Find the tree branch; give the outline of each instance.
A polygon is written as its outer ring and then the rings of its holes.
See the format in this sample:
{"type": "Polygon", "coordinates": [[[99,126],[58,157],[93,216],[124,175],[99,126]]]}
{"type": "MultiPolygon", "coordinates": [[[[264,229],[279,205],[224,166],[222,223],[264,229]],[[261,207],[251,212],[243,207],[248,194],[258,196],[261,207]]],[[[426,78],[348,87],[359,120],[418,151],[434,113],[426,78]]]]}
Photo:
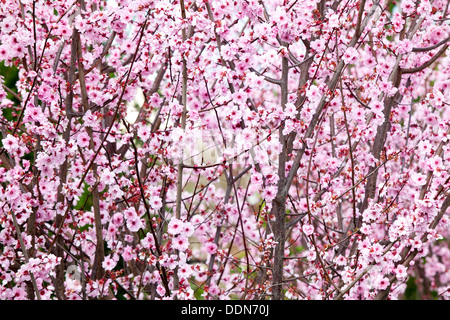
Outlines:
{"type": "Polygon", "coordinates": [[[432,64],[447,50],[448,46],[447,44],[441,48],[432,58],[420,66],[412,68],[402,68],[401,71],[402,74],[409,74],[416,73],[422,71],[426,68],[430,66],[432,64]]]}

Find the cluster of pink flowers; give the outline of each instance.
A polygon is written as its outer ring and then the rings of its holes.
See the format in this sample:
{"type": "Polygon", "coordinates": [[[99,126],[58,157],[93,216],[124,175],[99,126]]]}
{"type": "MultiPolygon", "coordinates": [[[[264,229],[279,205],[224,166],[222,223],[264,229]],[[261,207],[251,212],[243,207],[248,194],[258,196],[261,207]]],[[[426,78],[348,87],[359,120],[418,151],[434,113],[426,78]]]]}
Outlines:
{"type": "Polygon", "coordinates": [[[414,280],[422,298],[449,299],[450,282],[449,215],[450,207],[450,30],[447,1],[327,0],[216,1],[166,0],[80,0],[76,1],[4,0],[0,10],[0,299],[403,299],[409,278],[414,280]],[[16,75],[15,83],[6,82],[16,75]]]}

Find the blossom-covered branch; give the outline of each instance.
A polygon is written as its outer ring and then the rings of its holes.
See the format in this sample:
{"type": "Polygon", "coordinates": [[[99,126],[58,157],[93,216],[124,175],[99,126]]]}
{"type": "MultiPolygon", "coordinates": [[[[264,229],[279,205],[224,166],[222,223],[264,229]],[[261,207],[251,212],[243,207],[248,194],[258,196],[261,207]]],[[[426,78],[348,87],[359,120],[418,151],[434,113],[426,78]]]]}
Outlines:
{"type": "Polygon", "coordinates": [[[421,299],[448,299],[450,154],[450,90],[448,0],[345,0],[198,1],[186,0],[70,0],[66,1],[4,0],[0,12],[0,299],[99,299],[246,299],[404,299],[413,290],[421,299]]]}

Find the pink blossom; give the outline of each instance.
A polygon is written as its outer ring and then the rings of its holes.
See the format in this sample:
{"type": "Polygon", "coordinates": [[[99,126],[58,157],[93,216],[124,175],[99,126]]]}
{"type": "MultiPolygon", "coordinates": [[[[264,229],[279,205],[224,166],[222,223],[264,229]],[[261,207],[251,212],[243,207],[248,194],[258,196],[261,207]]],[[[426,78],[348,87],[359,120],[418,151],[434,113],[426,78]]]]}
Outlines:
{"type": "Polygon", "coordinates": [[[13,152],[13,150],[17,149],[18,145],[18,141],[19,142],[17,138],[12,136],[9,133],[2,141],[2,143],[5,149],[9,152],[13,152]]]}
{"type": "Polygon", "coordinates": [[[311,48],[318,52],[322,52],[325,48],[326,41],[323,39],[318,39],[311,42],[311,48]]]}
{"type": "Polygon", "coordinates": [[[284,24],[288,23],[289,19],[287,13],[283,7],[282,6],[278,6],[273,13],[272,16],[273,21],[277,23],[279,26],[283,26],[284,24]]]}
{"type": "Polygon", "coordinates": [[[334,259],[336,264],[340,266],[345,266],[347,263],[347,259],[343,256],[341,255],[339,256],[334,259]]]}
{"type": "Polygon", "coordinates": [[[343,55],[342,58],[346,64],[352,63],[356,61],[359,57],[359,53],[358,52],[355,48],[351,47],[347,49],[343,55]]]}
{"type": "Polygon", "coordinates": [[[432,149],[432,146],[430,142],[425,140],[423,140],[418,143],[418,149],[422,155],[423,154],[426,155],[430,153],[432,149]]]}
{"type": "Polygon", "coordinates": [[[310,224],[305,224],[302,226],[302,230],[305,235],[308,236],[312,235],[314,232],[314,227],[310,224]]]}
{"type": "Polygon", "coordinates": [[[276,190],[275,186],[269,186],[264,189],[263,195],[266,200],[270,202],[271,201],[275,198],[276,194],[276,190]]]}
{"type": "Polygon", "coordinates": [[[88,134],[85,132],[83,132],[79,134],[77,138],[77,142],[80,147],[88,147],[90,142],[90,138],[88,134]]]}
{"type": "Polygon", "coordinates": [[[158,294],[162,297],[165,295],[166,291],[166,289],[160,284],[158,285],[156,290],[158,294]]]}
{"type": "Polygon", "coordinates": [[[407,277],[408,276],[406,267],[400,264],[394,270],[394,272],[396,276],[400,281],[406,279],[407,277]]]}
{"type": "Polygon", "coordinates": [[[385,290],[389,285],[389,279],[386,278],[381,275],[379,275],[375,280],[374,285],[375,289],[380,290],[385,290]]]}
{"type": "Polygon", "coordinates": [[[396,87],[394,87],[390,81],[382,81],[379,85],[381,91],[385,93],[389,96],[391,96],[395,94],[398,90],[396,87]]]}
{"type": "Polygon", "coordinates": [[[215,254],[217,251],[217,245],[215,243],[209,242],[205,245],[205,248],[208,254],[215,254]]]}
{"type": "Polygon", "coordinates": [[[178,264],[178,260],[176,255],[173,254],[169,256],[165,256],[161,258],[160,259],[165,267],[167,267],[170,269],[175,269],[178,264]]]}
{"type": "Polygon", "coordinates": [[[143,126],[138,129],[138,135],[141,140],[146,141],[148,140],[150,136],[150,132],[148,128],[144,126],[143,126]]]}
{"type": "Polygon", "coordinates": [[[421,1],[417,9],[417,11],[418,13],[427,15],[431,13],[432,9],[432,7],[429,1],[427,0],[423,0],[425,1],[421,1]]]}
{"type": "Polygon", "coordinates": [[[400,14],[401,13],[396,12],[395,14],[394,12],[394,17],[392,20],[393,23],[392,24],[395,32],[400,32],[403,27],[405,22],[400,14]]]}
{"type": "Polygon", "coordinates": [[[368,235],[370,235],[373,231],[371,225],[369,224],[364,223],[361,227],[360,230],[363,234],[368,235]]]}
{"type": "Polygon", "coordinates": [[[136,232],[140,229],[144,227],[144,226],[140,218],[138,217],[133,217],[126,220],[126,222],[127,228],[132,232],[136,232]]]}
{"type": "Polygon", "coordinates": [[[152,196],[150,200],[149,199],[149,204],[154,210],[158,210],[163,206],[161,198],[157,196],[152,196]]]}
{"type": "Polygon", "coordinates": [[[401,7],[403,12],[408,15],[412,14],[415,10],[415,5],[413,1],[411,0],[406,0],[401,2],[401,7]]]}
{"type": "Polygon", "coordinates": [[[126,262],[136,258],[136,254],[133,252],[133,248],[130,246],[126,246],[123,251],[122,256],[124,260],[126,262]]]}
{"type": "Polygon", "coordinates": [[[368,222],[377,220],[381,213],[382,208],[377,204],[373,204],[367,209],[363,212],[363,221],[368,222]]]}
{"type": "Polygon", "coordinates": [[[396,49],[398,54],[404,54],[412,51],[413,47],[413,46],[412,42],[408,39],[404,39],[403,41],[399,42],[397,47],[396,49]]]}
{"type": "Polygon", "coordinates": [[[168,232],[173,235],[176,235],[182,232],[184,225],[182,221],[176,218],[172,218],[169,223],[168,226],[168,232]]]}
{"type": "Polygon", "coordinates": [[[424,174],[416,173],[411,173],[410,178],[411,176],[411,180],[414,185],[421,186],[425,184],[426,182],[426,176],[424,174]]]}
{"type": "Polygon", "coordinates": [[[0,24],[0,28],[3,33],[9,33],[15,29],[16,27],[16,22],[13,17],[14,16],[7,16],[0,24]]]}
{"type": "Polygon", "coordinates": [[[3,0],[0,9],[0,105],[2,111],[0,157],[0,262],[1,274],[0,299],[26,299],[39,293],[42,299],[147,299],[233,299],[240,296],[249,299],[377,299],[380,290],[390,289],[388,299],[401,299],[410,285],[406,278],[428,278],[417,293],[436,292],[445,299],[450,253],[446,240],[449,236],[448,205],[449,133],[450,70],[445,50],[449,27],[446,23],[446,1],[400,1],[391,13],[371,3],[335,1],[320,9],[315,1],[190,1],[182,11],[179,1],[92,1],[86,4],[60,1],[3,0]],[[65,272],[75,266],[87,276],[85,286],[65,272]],[[247,267],[265,272],[263,277],[245,271],[247,267]],[[31,273],[40,291],[34,292],[31,273]],[[192,280],[204,291],[200,295],[192,280]],[[107,275],[95,281],[93,275],[107,275]]]}
{"type": "Polygon", "coordinates": [[[116,261],[115,261],[111,258],[110,257],[106,257],[102,263],[103,268],[106,270],[112,270],[116,265],[116,261]]]}
{"type": "Polygon", "coordinates": [[[389,236],[391,241],[395,241],[396,240],[400,237],[408,236],[412,230],[412,222],[409,218],[401,216],[397,218],[389,229],[389,236]]]}
{"type": "Polygon", "coordinates": [[[193,271],[191,267],[187,265],[182,265],[178,270],[178,276],[181,278],[187,279],[188,278],[193,274],[193,271]]]}
{"type": "Polygon", "coordinates": [[[309,261],[315,261],[317,257],[316,251],[314,250],[308,250],[305,255],[305,256],[308,260],[309,261]]]}
{"type": "Polygon", "coordinates": [[[20,191],[18,186],[16,185],[9,185],[5,193],[6,198],[10,201],[14,200],[15,199],[20,195],[20,191]]]}
{"type": "Polygon", "coordinates": [[[183,236],[180,235],[174,238],[173,237],[172,244],[173,248],[177,250],[184,251],[188,248],[189,244],[189,243],[188,239],[184,236],[183,236]]]}
{"type": "Polygon", "coordinates": [[[191,222],[186,222],[185,224],[184,222],[182,229],[180,233],[184,236],[188,238],[188,237],[192,236],[195,230],[194,231],[194,227],[191,222]]]}

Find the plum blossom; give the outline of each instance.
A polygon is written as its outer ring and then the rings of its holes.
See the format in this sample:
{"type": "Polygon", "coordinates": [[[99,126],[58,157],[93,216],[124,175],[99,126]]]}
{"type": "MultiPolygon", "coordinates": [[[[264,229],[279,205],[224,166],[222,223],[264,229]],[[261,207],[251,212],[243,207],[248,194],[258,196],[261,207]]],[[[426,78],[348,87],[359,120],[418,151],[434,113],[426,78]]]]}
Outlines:
{"type": "Polygon", "coordinates": [[[111,220],[112,222],[113,223],[118,227],[122,225],[124,220],[123,218],[123,214],[119,212],[118,212],[113,215],[111,220]]]}
{"type": "Polygon", "coordinates": [[[325,49],[326,41],[323,39],[318,39],[311,42],[311,48],[315,50],[317,52],[321,52],[325,49]]]}
{"type": "Polygon", "coordinates": [[[316,250],[309,250],[305,253],[305,257],[306,257],[308,261],[315,261],[317,257],[317,255],[315,251],[316,250]]]}
{"type": "Polygon", "coordinates": [[[77,143],[80,147],[84,148],[89,146],[90,142],[90,138],[88,134],[85,132],[83,132],[79,134],[77,138],[77,143]]]}
{"type": "Polygon", "coordinates": [[[380,291],[389,289],[388,299],[401,299],[412,283],[406,280],[413,276],[422,287],[416,293],[427,300],[427,292],[437,292],[439,300],[447,298],[450,258],[448,205],[450,148],[448,103],[450,95],[447,10],[446,1],[403,0],[387,11],[383,4],[334,1],[322,7],[315,1],[289,1],[227,0],[187,2],[182,9],[180,1],[96,1],[85,2],[59,1],[3,0],[0,9],[0,261],[0,299],[94,299],[261,299],[378,299],[380,291]],[[75,264],[84,281],[67,273],[75,264]]]}
{"type": "Polygon", "coordinates": [[[394,270],[394,272],[396,276],[399,280],[403,280],[407,278],[407,276],[408,276],[406,267],[400,264],[394,270]]]}
{"type": "Polygon", "coordinates": [[[378,290],[385,290],[389,285],[389,279],[383,276],[384,275],[378,275],[374,282],[374,288],[378,290]]]}
{"type": "Polygon", "coordinates": [[[314,227],[310,224],[305,224],[302,226],[302,230],[305,235],[308,236],[312,235],[314,232],[314,227]]]}
{"type": "Polygon", "coordinates": [[[284,113],[286,117],[291,118],[295,118],[295,117],[298,112],[298,111],[294,104],[290,103],[287,103],[285,106],[284,113]]]}
{"type": "Polygon", "coordinates": [[[177,235],[182,232],[184,227],[184,223],[180,220],[176,218],[172,218],[169,223],[168,226],[168,232],[172,235],[177,235]]]}
{"type": "Polygon", "coordinates": [[[181,278],[187,279],[188,278],[193,274],[193,271],[191,267],[187,265],[184,265],[180,267],[177,272],[178,272],[178,276],[181,278]]]}
{"type": "Polygon", "coordinates": [[[389,229],[389,235],[390,241],[394,241],[401,237],[404,237],[409,235],[412,230],[412,221],[406,217],[401,216],[397,218],[389,229]]]}
{"type": "Polygon", "coordinates": [[[413,184],[418,186],[422,186],[422,185],[426,184],[426,175],[419,173],[411,173],[410,178],[413,184]]]}
{"type": "Polygon", "coordinates": [[[421,14],[427,15],[431,13],[432,9],[432,7],[429,1],[430,0],[424,0],[423,2],[422,0],[417,8],[417,12],[421,14]]]}
{"type": "Polygon", "coordinates": [[[15,137],[9,134],[2,140],[2,143],[5,149],[9,152],[14,152],[19,146],[19,140],[15,137]]]}
{"type": "Polygon", "coordinates": [[[398,54],[404,54],[412,51],[413,47],[413,43],[408,39],[405,39],[400,42],[399,42],[397,47],[396,50],[398,54]]]}
{"type": "Polygon", "coordinates": [[[141,126],[138,130],[138,134],[139,138],[143,140],[143,141],[147,141],[150,137],[150,130],[145,126],[141,126]]]}
{"type": "Polygon", "coordinates": [[[358,52],[355,48],[351,47],[350,47],[348,48],[347,48],[342,57],[342,58],[346,64],[354,63],[359,57],[359,53],[358,52]]]}
{"type": "Polygon", "coordinates": [[[161,296],[165,296],[166,290],[161,284],[158,284],[157,289],[156,288],[157,293],[161,296]]]}
{"type": "Polygon", "coordinates": [[[395,32],[400,32],[403,27],[405,22],[400,13],[399,12],[395,12],[392,20],[392,24],[395,32]]]}
{"type": "Polygon", "coordinates": [[[194,231],[194,227],[191,222],[187,222],[183,224],[182,229],[180,233],[182,235],[188,238],[193,235],[194,231]]]}
{"type": "Polygon", "coordinates": [[[278,6],[272,14],[272,18],[274,22],[276,22],[279,26],[283,26],[284,24],[288,23],[289,20],[288,15],[284,7],[280,6],[278,6]]]}
{"type": "Polygon", "coordinates": [[[390,81],[381,81],[379,85],[381,91],[385,93],[389,96],[391,96],[395,94],[398,90],[396,87],[394,87],[390,81]]]}
{"type": "Polygon", "coordinates": [[[113,269],[116,265],[116,261],[109,257],[105,257],[104,262],[103,260],[102,265],[104,269],[109,271],[113,269]]]}
{"type": "Polygon", "coordinates": [[[410,0],[405,0],[401,2],[401,8],[404,13],[408,15],[414,13],[415,9],[415,5],[414,1],[410,0]]]}
{"type": "Polygon", "coordinates": [[[205,245],[205,249],[208,254],[215,254],[217,251],[217,245],[215,243],[209,242],[205,245]]]}
{"type": "Polygon", "coordinates": [[[158,210],[163,206],[161,198],[157,196],[152,196],[150,200],[149,199],[149,204],[154,210],[158,210]]]}
{"type": "Polygon", "coordinates": [[[126,246],[123,251],[122,256],[125,261],[129,261],[135,259],[136,257],[136,255],[132,247],[130,246],[126,246]]]}
{"type": "Polygon", "coordinates": [[[363,221],[368,222],[374,221],[377,220],[381,213],[382,208],[381,207],[379,204],[372,204],[368,209],[363,212],[363,221]]]}
{"type": "Polygon", "coordinates": [[[172,244],[173,248],[177,250],[184,251],[188,248],[189,244],[187,237],[180,235],[179,235],[174,238],[173,237],[172,244]]]}
{"type": "Polygon", "coordinates": [[[144,225],[141,219],[137,216],[135,216],[128,218],[126,221],[126,225],[128,229],[132,232],[136,232],[140,229],[144,227],[144,225]]]}

